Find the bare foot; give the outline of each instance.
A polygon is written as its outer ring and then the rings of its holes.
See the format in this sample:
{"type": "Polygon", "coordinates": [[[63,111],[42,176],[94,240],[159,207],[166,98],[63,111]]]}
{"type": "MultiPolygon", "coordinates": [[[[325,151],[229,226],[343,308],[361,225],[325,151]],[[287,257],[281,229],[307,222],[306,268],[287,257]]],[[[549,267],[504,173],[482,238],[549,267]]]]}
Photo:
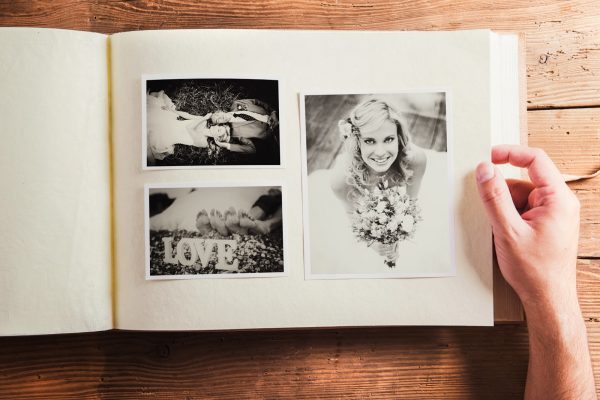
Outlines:
{"type": "Polygon", "coordinates": [[[240,226],[240,219],[236,211],[232,206],[224,213],[225,223],[226,227],[232,232],[245,235],[248,234],[248,229],[240,226]]]}
{"type": "Polygon", "coordinates": [[[268,223],[267,222],[255,219],[245,211],[240,211],[239,218],[239,222],[241,227],[243,227],[248,230],[249,233],[254,234],[265,234],[269,233],[268,223]]]}
{"type": "Polygon", "coordinates": [[[270,232],[269,225],[266,221],[257,220],[255,223],[254,231],[257,233],[262,234],[267,234],[270,232]]]}
{"type": "Polygon", "coordinates": [[[248,232],[252,233],[256,225],[256,220],[249,215],[246,211],[241,210],[240,209],[238,213],[239,223],[240,227],[244,229],[248,232]]]}
{"type": "Polygon", "coordinates": [[[229,231],[225,224],[225,220],[222,214],[219,210],[211,209],[210,214],[209,220],[212,227],[214,229],[219,233],[224,236],[229,236],[229,231]]]}
{"type": "Polygon", "coordinates": [[[212,229],[209,217],[207,212],[204,208],[197,214],[196,221],[196,226],[198,230],[202,235],[206,235],[212,231],[212,229]]]}

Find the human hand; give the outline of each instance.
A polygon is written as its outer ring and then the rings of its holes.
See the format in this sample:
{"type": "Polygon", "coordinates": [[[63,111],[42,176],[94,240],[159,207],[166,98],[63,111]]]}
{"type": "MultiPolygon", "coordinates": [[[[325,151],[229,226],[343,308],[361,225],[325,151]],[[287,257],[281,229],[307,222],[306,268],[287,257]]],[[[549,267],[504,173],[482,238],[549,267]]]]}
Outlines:
{"type": "Polygon", "coordinates": [[[223,132],[214,137],[216,140],[222,143],[228,143],[230,139],[228,132],[223,132]]]}
{"type": "Polygon", "coordinates": [[[230,150],[231,148],[231,144],[227,141],[223,141],[219,139],[221,138],[216,137],[215,140],[215,144],[220,147],[225,149],[230,150]]]}
{"type": "Polygon", "coordinates": [[[517,293],[526,309],[544,310],[550,307],[554,310],[579,310],[576,289],[576,261],[579,230],[579,201],[565,183],[557,168],[543,150],[520,146],[503,145],[492,148],[492,163],[497,164],[509,163],[518,167],[527,168],[531,182],[518,180],[504,180],[498,168],[487,162],[478,164],[476,172],[479,192],[492,227],[496,252],[500,269],[504,277],[517,293]]]}
{"type": "Polygon", "coordinates": [[[269,129],[273,129],[278,126],[279,122],[278,118],[277,113],[276,111],[273,111],[269,116],[267,123],[268,123],[269,129]]]}
{"type": "Polygon", "coordinates": [[[391,261],[396,260],[398,253],[398,242],[390,244],[385,244],[378,242],[372,244],[373,249],[381,256],[385,258],[386,260],[391,261]]]}

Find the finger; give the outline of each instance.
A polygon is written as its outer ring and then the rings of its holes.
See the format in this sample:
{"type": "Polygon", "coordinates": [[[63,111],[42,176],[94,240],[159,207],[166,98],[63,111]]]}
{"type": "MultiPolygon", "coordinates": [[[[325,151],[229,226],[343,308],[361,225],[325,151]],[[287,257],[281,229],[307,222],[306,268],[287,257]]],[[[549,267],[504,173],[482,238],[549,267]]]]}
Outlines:
{"type": "Polygon", "coordinates": [[[518,229],[524,223],[513,203],[510,191],[505,181],[498,168],[488,162],[482,162],[477,166],[476,175],[479,193],[491,223],[495,231],[504,231],[514,229],[518,229]]]}
{"type": "Polygon", "coordinates": [[[529,197],[531,193],[536,187],[530,182],[520,180],[508,179],[506,180],[512,199],[513,203],[519,212],[524,212],[529,203],[529,197]]]}
{"type": "Polygon", "coordinates": [[[564,181],[558,169],[544,151],[540,149],[516,145],[499,145],[492,148],[492,162],[496,164],[510,163],[511,165],[527,169],[530,178],[535,187],[564,185],[564,181]]]}
{"type": "Polygon", "coordinates": [[[224,148],[228,150],[230,149],[230,144],[226,142],[222,142],[215,140],[215,143],[220,147],[224,148]]]}

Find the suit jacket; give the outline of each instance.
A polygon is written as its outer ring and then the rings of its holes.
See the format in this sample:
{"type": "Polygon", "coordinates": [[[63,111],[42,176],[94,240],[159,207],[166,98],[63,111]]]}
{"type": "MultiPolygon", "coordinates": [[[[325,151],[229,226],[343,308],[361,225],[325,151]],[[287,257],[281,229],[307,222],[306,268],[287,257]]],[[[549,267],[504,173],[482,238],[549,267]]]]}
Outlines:
{"type": "MultiPolygon", "coordinates": [[[[268,125],[260,121],[252,120],[251,121],[231,122],[231,136],[234,137],[252,139],[264,139],[268,137],[268,125]]],[[[231,111],[249,111],[264,115],[269,115],[268,110],[255,99],[241,99],[233,102],[231,109],[231,111]]]]}

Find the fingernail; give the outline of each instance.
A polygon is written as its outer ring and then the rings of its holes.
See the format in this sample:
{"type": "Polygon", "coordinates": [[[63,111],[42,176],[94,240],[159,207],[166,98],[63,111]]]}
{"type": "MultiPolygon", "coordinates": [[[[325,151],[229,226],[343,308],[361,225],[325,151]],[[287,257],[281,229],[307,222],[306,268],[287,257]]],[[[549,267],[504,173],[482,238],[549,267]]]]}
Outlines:
{"type": "Polygon", "coordinates": [[[483,183],[488,181],[492,178],[494,177],[495,173],[494,168],[492,164],[488,162],[483,162],[478,165],[476,171],[476,178],[478,182],[479,183],[483,183]]]}

